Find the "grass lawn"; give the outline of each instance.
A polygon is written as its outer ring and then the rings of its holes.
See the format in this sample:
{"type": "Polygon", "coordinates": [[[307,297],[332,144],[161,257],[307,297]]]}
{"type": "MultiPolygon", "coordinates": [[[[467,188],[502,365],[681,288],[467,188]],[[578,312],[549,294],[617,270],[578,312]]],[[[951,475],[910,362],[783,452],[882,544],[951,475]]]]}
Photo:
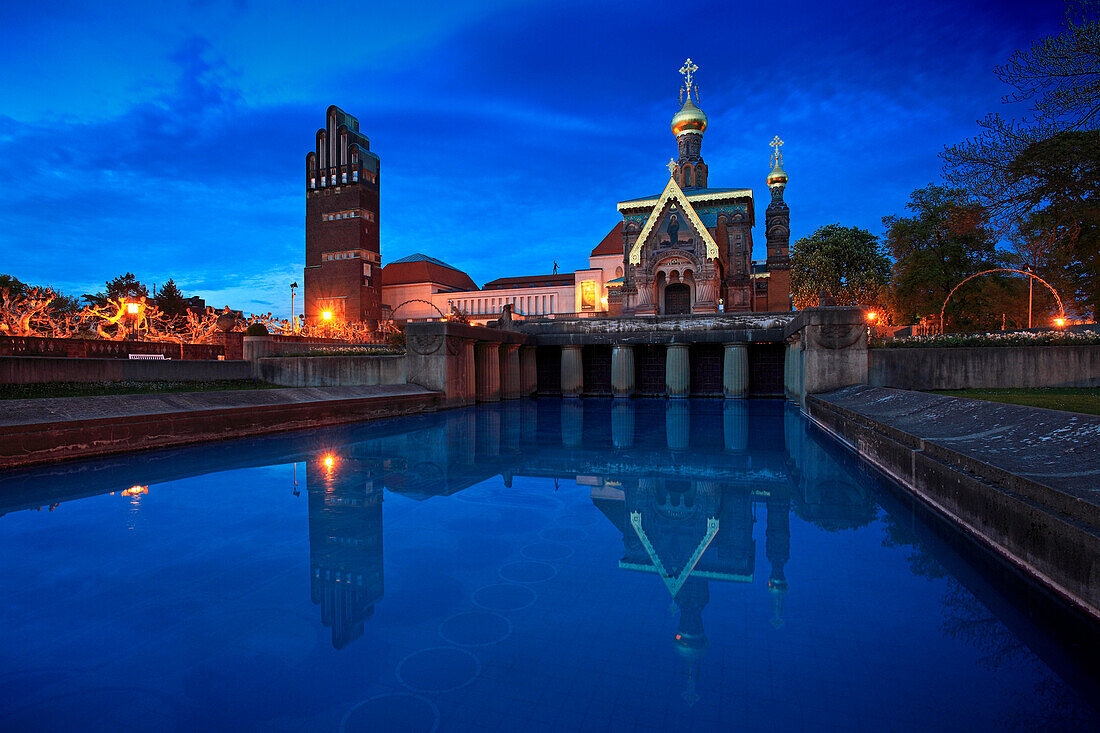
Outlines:
{"type": "Polygon", "coordinates": [[[1028,388],[1026,389],[971,389],[938,391],[934,393],[949,396],[955,396],[1059,410],[1100,415],[1100,388],[1028,388]]]}
{"type": "Polygon", "coordinates": [[[260,381],[245,379],[232,380],[188,381],[131,381],[75,383],[0,384],[0,400],[136,394],[193,392],[262,389],[278,388],[280,386],[260,381]]]}

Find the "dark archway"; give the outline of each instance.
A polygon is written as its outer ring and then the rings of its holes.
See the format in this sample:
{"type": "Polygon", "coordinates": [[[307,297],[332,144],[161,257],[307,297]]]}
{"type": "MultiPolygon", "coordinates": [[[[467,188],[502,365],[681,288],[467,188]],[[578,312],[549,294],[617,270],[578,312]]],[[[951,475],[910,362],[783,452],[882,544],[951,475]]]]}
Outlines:
{"type": "Polygon", "coordinates": [[[666,286],[665,291],[665,314],[671,315],[678,314],[689,314],[691,310],[691,303],[690,290],[689,286],[683,283],[674,283],[666,286]]]}

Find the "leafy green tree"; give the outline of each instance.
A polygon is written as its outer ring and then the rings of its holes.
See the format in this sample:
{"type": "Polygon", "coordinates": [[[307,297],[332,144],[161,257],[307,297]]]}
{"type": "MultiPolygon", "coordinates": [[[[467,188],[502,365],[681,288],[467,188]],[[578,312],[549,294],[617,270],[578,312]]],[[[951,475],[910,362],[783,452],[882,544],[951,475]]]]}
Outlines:
{"type": "Polygon", "coordinates": [[[820,228],[811,235],[797,240],[792,248],[791,271],[792,302],[799,309],[817,304],[820,293],[825,292],[839,305],[857,305],[880,306],[885,304],[885,296],[890,274],[890,264],[878,240],[871,232],[858,228],[831,224],[820,228]]]}
{"type": "MultiPolygon", "coordinates": [[[[931,185],[913,192],[906,207],[913,215],[909,217],[888,216],[883,218],[887,247],[894,262],[890,304],[897,323],[913,323],[921,316],[938,314],[949,292],[966,277],[1001,265],[995,249],[996,238],[988,223],[988,216],[981,206],[969,201],[965,191],[931,185]]],[[[978,313],[987,317],[996,309],[981,292],[989,288],[988,282],[979,282],[955,295],[961,300],[948,312],[955,313],[958,325],[965,327],[979,325],[978,313]]]]}
{"type": "Polygon", "coordinates": [[[160,289],[155,299],[155,303],[161,312],[170,317],[179,317],[184,315],[188,309],[183,294],[175,283],[173,279],[169,279],[160,289]]]}

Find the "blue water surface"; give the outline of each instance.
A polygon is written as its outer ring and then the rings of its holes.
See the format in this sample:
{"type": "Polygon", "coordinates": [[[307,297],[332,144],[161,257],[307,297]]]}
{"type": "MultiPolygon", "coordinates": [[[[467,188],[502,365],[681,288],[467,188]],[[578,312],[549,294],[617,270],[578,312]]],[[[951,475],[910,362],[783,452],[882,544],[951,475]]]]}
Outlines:
{"type": "Polygon", "coordinates": [[[0,730],[694,731],[1099,729],[1096,630],[994,562],[779,401],[540,399],[0,474],[0,730]]]}

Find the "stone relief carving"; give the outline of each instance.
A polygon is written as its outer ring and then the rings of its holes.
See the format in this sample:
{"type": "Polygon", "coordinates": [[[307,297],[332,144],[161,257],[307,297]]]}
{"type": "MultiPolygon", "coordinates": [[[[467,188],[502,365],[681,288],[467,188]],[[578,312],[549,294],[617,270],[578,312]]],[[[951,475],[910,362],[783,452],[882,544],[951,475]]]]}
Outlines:
{"type": "Polygon", "coordinates": [[[439,333],[434,335],[416,335],[408,337],[408,347],[415,353],[421,355],[429,355],[437,352],[443,343],[444,337],[439,333]]]}
{"type": "Polygon", "coordinates": [[[823,349],[834,350],[847,348],[856,344],[866,333],[866,327],[860,324],[842,325],[824,325],[807,329],[815,345],[823,349]]]}

